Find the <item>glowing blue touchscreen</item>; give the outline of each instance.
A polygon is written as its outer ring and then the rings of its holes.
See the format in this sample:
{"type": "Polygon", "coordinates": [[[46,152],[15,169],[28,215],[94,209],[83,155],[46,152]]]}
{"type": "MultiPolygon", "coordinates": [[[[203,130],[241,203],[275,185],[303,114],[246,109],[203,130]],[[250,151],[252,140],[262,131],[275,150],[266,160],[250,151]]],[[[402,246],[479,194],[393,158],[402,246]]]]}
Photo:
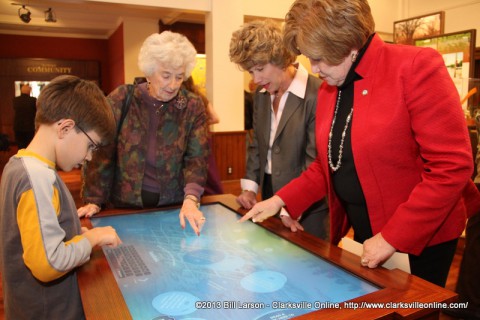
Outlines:
{"type": "Polygon", "coordinates": [[[219,204],[201,206],[206,222],[200,236],[195,235],[189,225],[183,230],[179,223],[179,209],[134,214],[91,218],[94,226],[113,226],[123,241],[123,245],[115,249],[103,248],[104,252],[133,319],[145,320],[156,319],[197,319],[287,319],[346,301],[378,290],[378,288],[288,241],[251,222],[237,223],[240,215],[219,204]]]}

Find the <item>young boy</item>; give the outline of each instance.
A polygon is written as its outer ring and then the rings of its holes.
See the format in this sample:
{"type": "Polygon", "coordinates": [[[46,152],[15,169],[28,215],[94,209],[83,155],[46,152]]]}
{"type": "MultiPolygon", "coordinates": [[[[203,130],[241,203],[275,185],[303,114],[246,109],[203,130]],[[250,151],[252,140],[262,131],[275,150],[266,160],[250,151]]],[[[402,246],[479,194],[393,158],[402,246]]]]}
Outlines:
{"type": "Polygon", "coordinates": [[[76,277],[75,268],[88,261],[93,247],[97,245],[116,246],[122,242],[112,227],[94,228],[89,230],[81,227],[74,201],[72,196],[56,171],[56,166],[65,171],[69,171],[92,159],[92,154],[102,143],[106,143],[114,137],[115,123],[111,109],[102,92],[93,82],[83,80],[73,76],[59,76],[52,81],[42,90],[37,103],[36,134],[26,149],[20,151],[10,159],[5,167],[1,178],[0,197],[0,270],[2,277],[5,313],[6,319],[85,319],[76,277]]]}

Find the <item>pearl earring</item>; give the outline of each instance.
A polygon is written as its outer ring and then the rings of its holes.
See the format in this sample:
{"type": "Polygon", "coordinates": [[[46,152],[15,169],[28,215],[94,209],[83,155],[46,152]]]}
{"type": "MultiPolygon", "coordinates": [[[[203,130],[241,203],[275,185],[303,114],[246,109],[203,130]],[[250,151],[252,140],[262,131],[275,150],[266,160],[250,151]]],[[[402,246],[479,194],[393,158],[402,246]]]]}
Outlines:
{"type": "Polygon", "coordinates": [[[356,53],[352,53],[351,61],[354,62],[355,62],[358,54],[358,52],[354,52],[356,53]]]}

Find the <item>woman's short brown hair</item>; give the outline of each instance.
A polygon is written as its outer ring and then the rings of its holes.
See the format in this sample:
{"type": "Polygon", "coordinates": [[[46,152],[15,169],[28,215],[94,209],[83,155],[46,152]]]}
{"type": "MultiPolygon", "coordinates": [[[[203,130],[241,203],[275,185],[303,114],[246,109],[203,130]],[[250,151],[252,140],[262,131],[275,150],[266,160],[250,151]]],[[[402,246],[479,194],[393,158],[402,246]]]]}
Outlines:
{"type": "Polygon", "coordinates": [[[302,54],[312,59],[320,59],[330,65],[338,65],[355,49],[361,49],[370,35],[374,33],[375,25],[367,0],[296,0],[286,15],[284,30],[284,41],[287,48],[297,54],[302,54]]]}
{"type": "Polygon", "coordinates": [[[283,42],[283,38],[280,26],[272,20],[267,19],[265,20],[259,20],[244,24],[239,30],[233,32],[230,44],[230,60],[238,65],[244,70],[248,70],[257,65],[263,65],[270,63],[279,67],[284,68],[293,63],[296,59],[296,55],[285,48],[283,42]]]}
{"type": "Polygon", "coordinates": [[[43,88],[37,101],[37,110],[35,122],[37,127],[42,124],[52,124],[62,119],[70,119],[74,120],[76,125],[86,131],[94,130],[102,140],[102,145],[113,140],[115,132],[115,121],[111,107],[107,101],[105,96],[96,83],[78,78],[79,77],[68,75],[55,77],[45,88],[43,88]]]}

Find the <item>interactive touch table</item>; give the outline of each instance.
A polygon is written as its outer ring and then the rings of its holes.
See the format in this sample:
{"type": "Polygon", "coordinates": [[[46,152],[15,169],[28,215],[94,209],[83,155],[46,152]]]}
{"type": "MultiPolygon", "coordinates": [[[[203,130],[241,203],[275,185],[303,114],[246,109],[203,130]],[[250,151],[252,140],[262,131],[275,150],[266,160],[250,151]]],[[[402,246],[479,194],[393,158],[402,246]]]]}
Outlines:
{"type": "Polygon", "coordinates": [[[366,319],[390,316],[417,318],[435,318],[442,303],[449,302],[456,298],[454,293],[397,270],[369,269],[361,267],[356,256],[304,233],[291,233],[276,219],[270,219],[260,225],[251,222],[237,223],[240,211],[231,195],[204,198],[201,209],[207,220],[200,236],[196,236],[188,225],[184,231],[179,225],[179,208],[164,208],[153,211],[127,211],[105,212],[83,223],[89,226],[113,226],[124,243],[120,247],[95,249],[90,262],[79,270],[79,281],[85,311],[88,319],[234,319],[282,319],[320,317],[330,319],[366,319]],[[384,308],[378,308],[379,303],[385,303],[384,308]]]}

